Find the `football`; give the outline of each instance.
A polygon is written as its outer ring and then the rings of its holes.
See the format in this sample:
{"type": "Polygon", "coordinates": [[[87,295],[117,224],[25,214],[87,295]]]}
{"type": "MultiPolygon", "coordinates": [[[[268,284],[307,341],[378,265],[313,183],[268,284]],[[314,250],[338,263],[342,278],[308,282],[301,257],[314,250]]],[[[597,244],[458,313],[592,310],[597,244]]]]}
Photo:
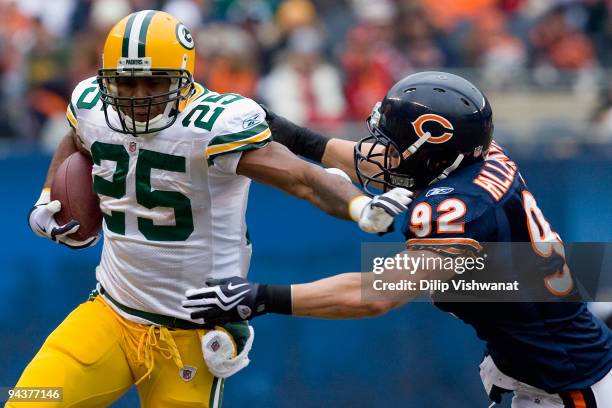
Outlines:
{"type": "Polygon", "coordinates": [[[62,225],[74,219],[80,223],[80,229],[68,237],[81,241],[98,234],[102,224],[102,213],[100,209],[98,196],[93,192],[92,173],[92,162],[90,158],[81,152],[75,152],[65,159],[58,169],[54,177],[51,189],[51,200],[60,200],[62,209],[54,216],[57,222],[62,225]]]}

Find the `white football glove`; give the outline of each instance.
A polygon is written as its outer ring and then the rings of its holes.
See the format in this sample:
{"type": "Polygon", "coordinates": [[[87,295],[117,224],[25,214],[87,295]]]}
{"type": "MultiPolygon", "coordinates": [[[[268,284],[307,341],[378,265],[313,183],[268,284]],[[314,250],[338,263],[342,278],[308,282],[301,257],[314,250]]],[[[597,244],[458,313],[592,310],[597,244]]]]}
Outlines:
{"type": "Polygon", "coordinates": [[[28,217],[29,226],[36,235],[47,238],[53,241],[67,246],[73,249],[80,249],[92,246],[98,241],[99,235],[87,239],[83,241],[78,241],[67,236],[75,232],[79,229],[80,225],[75,219],[63,225],[59,225],[55,220],[54,215],[61,210],[61,204],[59,200],[50,201],[50,190],[44,189],[35,205],[31,210],[28,217]]]}
{"type": "Polygon", "coordinates": [[[358,222],[360,228],[364,231],[370,233],[383,233],[388,231],[396,216],[406,211],[412,201],[413,193],[406,189],[397,187],[381,195],[378,195],[371,199],[365,196],[361,196],[354,199],[351,203],[349,209],[352,219],[358,222]]]}
{"type": "Polygon", "coordinates": [[[202,337],[202,348],[204,359],[211,373],[215,376],[221,378],[228,378],[244,368],[251,362],[248,356],[249,351],[251,350],[254,338],[254,329],[248,325],[249,335],[241,352],[237,354],[235,343],[225,331],[219,330],[211,330],[202,337]]]}

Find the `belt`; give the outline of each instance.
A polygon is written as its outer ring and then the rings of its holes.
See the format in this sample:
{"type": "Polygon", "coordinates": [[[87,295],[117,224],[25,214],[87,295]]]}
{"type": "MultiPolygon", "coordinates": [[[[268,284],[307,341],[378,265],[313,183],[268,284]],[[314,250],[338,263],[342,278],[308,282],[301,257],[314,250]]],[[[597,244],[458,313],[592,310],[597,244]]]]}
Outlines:
{"type": "Polygon", "coordinates": [[[190,321],[164,315],[138,310],[122,304],[110,296],[110,294],[98,283],[99,290],[97,289],[91,293],[90,298],[95,297],[98,293],[122,311],[133,316],[149,321],[156,325],[164,326],[170,328],[186,330],[195,329],[211,329],[209,325],[198,324],[190,321]]]}

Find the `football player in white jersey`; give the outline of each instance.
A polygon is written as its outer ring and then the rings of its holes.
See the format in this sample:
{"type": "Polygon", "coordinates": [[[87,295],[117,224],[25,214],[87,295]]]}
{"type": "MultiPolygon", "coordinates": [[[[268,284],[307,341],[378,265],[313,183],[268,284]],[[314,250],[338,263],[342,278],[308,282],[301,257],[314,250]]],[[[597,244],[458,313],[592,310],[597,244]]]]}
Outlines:
{"type": "Polygon", "coordinates": [[[385,232],[396,215],[406,210],[411,192],[398,188],[371,200],[345,179],[295,157],[286,147],[273,142],[262,108],[256,102],[236,94],[219,94],[193,81],[195,46],[189,30],[174,17],[161,11],[147,10],[128,15],[112,28],[105,42],[102,68],[97,76],[86,79],[76,86],[66,113],[72,131],[62,140],[52,160],[40,199],[30,213],[29,223],[35,233],[76,249],[95,245],[97,236],[80,242],[68,237],[80,227],[77,221],[58,226],[53,216],[62,207],[58,201],[50,201],[50,185],[57,168],[67,156],[78,150],[93,158],[93,188],[99,196],[103,219],[104,244],[100,263],[96,269],[97,292],[86,302],[77,307],[49,337],[20,378],[17,387],[63,387],[63,401],[43,403],[39,406],[92,407],[109,405],[136,383],[143,407],[220,406],[223,379],[249,363],[246,354],[252,341],[252,330],[246,326],[246,344],[239,348],[221,326],[212,331],[180,306],[185,290],[200,286],[210,277],[247,276],[251,252],[244,218],[251,179],[269,184],[310,202],[335,217],[355,220],[365,232],[385,232]]]}

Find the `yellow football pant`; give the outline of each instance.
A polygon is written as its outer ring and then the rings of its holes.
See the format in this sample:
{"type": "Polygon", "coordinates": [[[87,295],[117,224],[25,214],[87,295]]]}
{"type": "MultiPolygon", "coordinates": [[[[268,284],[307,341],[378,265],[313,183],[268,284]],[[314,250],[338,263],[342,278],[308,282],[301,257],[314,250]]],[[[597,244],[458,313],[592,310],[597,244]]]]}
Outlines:
{"type": "Polygon", "coordinates": [[[169,330],[165,327],[141,325],[128,321],[116,313],[99,295],[80,305],[53,331],[23,373],[15,387],[61,387],[63,391],[63,402],[8,402],[4,408],[93,407],[106,407],[123,395],[132,385],[136,383],[142,406],[147,408],[168,407],[204,407],[215,408],[220,406],[223,387],[223,381],[210,374],[204,361],[201,349],[201,337],[205,332],[201,330],[169,330]]]}

